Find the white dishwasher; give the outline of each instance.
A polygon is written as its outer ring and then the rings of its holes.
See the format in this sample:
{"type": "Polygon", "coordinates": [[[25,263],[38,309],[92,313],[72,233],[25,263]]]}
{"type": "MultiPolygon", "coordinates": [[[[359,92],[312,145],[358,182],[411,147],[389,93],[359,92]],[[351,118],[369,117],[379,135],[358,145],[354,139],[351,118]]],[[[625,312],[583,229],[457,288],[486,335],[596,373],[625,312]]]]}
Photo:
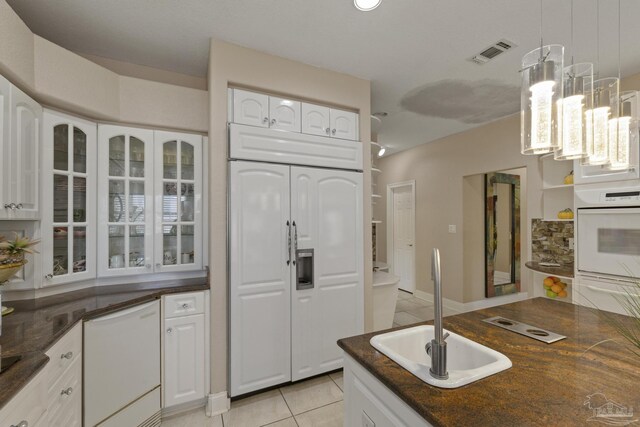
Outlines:
{"type": "Polygon", "coordinates": [[[160,425],[160,301],[152,301],[84,322],[84,426],[117,427],[153,426],[160,425]]]}

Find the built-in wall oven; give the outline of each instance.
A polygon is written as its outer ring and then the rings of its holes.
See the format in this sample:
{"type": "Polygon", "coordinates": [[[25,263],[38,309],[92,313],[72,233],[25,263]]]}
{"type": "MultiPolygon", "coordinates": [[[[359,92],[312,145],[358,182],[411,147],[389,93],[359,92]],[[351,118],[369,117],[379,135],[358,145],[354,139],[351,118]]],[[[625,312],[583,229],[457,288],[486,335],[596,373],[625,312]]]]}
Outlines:
{"type": "Polygon", "coordinates": [[[576,248],[577,263],[576,302],[604,309],[624,313],[617,299],[629,292],[637,292],[637,288],[633,285],[636,280],[640,280],[640,186],[623,185],[614,189],[600,188],[576,188],[577,221],[576,248]]]}

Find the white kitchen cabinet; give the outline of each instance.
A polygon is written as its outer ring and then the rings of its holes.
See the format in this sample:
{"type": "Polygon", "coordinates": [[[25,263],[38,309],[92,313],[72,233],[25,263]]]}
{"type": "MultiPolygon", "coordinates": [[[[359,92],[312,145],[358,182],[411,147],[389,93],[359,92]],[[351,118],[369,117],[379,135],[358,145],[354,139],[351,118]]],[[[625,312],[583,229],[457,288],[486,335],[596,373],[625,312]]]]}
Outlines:
{"type": "Polygon", "coordinates": [[[233,89],[233,114],[234,122],[237,123],[261,127],[269,127],[270,122],[269,115],[269,96],[264,94],[237,89],[233,89]]]}
{"type": "Polygon", "coordinates": [[[203,227],[202,166],[203,157],[202,137],[198,135],[171,132],[155,131],[154,135],[155,177],[155,231],[156,241],[154,258],[156,272],[193,270],[202,268],[203,227]]]}
{"type": "Polygon", "coordinates": [[[358,140],[358,115],[353,112],[335,109],[331,109],[330,114],[330,118],[331,136],[336,138],[350,140],[358,140]]]}
{"type": "Polygon", "coordinates": [[[331,125],[330,108],[326,107],[307,103],[303,103],[301,108],[302,112],[302,133],[324,136],[331,136],[331,125]]]}
{"type": "Polygon", "coordinates": [[[3,155],[0,158],[0,219],[5,219],[10,217],[11,211],[9,207],[11,202],[10,200],[11,194],[9,186],[3,184],[9,182],[12,167],[10,151],[10,93],[11,83],[0,75],[0,151],[3,155]]]}
{"type": "Polygon", "coordinates": [[[2,186],[0,219],[38,219],[40,214],[39,209],[39,187],[40,129],[42,117],[42,107],[23,92],[3,79],[0,89],[3,104],[2,109],[2,147],[3,160],[0,187],[2,186]],[[7,88],[8,90],[8,105],[7,102],[7,88]]]}
{"type": "Polygon", "coordinates": [[[163,389],[164,393],[164,406],[168,407],[204,398],[205,394],[205,351],[204,347],[205,337],[205,318],[203,314],[166,319],[165,323],[164,346],[165,364],[163,389]]]}
{"type": "Polygon", "coordinates": [[[354,141],[358,139],[358,115],[353,112],[311,104],[302,103],[302,133],[326,136],[354,141]]]}
{"type": "Polygon", "coordinates": [[[230,169],[230,324],[230,353],[231,397],[290,381],[291,377],[290,295],[291,277],[291,243],[289,183],[290,166],[248,162],[230,162],[230,169]]]}
{"type": "Polygon", "coordinates": [[[112,125],[98,125],[98,239],[97,262],[99,276],[112,276],[153,272],[153,250],[154,236],[153,219],[154,215],[153,206],[154,163],[153,158],[153,131],[112,125]]]}
{"type": "Polygon", "coordinates": [[[0,411],[0,426],[34,426],[39,425],[48,426],[45,417],[47,400],[46,385],[45,385],[47,374],[46,367],[41,371],[22,388],[0,411]]]}
{"type": "Polygon", "coordinates": [[[269,115],[270,119],[269,126],[272,129],[284,130],[287,131],[301,133],[301,103],[297,101],[271,96],[269,99],[269,115]]]}
{"type": "Polygon", "coordinates": [[[95,123],[57,112],[46,110],[43,115],[42,178],[41,188],[44,189],[42,196],[43,209],[42,222],[43,234],[41,248],[43,264],[42,269],[45,279],[42,286],[56,285],[96,277],[96,190],[97,170],[96,155],[97,127],[95,123]]]}

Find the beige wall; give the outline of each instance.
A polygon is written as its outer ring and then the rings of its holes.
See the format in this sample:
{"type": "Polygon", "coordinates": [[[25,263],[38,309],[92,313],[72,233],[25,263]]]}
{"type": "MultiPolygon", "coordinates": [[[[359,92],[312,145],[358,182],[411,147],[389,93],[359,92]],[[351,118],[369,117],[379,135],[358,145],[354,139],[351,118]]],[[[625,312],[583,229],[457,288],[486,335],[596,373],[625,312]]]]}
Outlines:
{"type": "Polygon", "coordinates": [[[156,82],[202,90],[207,91],[207,78],[188,75],[132,63],[125,62],[90,54],[75,52],[76,54],[85,58],[119,75],[137,78],[156,82]]]}
{"type": "MultiPolygon", "coordinates": [[[[522,215],[523,230],[522,257],[528,259],[530,246],[528,238],[531,219],[541,215],[541,188],[540,167],[537,157],[520,155],[519,116],[514,115],[469,131],[457,134],[380,159],[378,163],[382,172],[377,181],[379,191],[385,195],[387,184],[416,179],[416,288],[421,291],[432,293],[429,258],[431,249],[437,247],[441,250],[443,277],[443,297],[459,302],[471,302],[470,298],[479,299],[484,298],[484,253],[482,249],[471,252],[465,252],[463,237],[467,226],[473,226],[470,217],[463,208],[463,193],[473,193],[479,202],[482,197],[482,184],[478,179],[474,182],[464,181],[464,177],[489,172],[526,167],[529,184],[526,198],[529,207],[522,215]],[[448,225],[457,225],[457,234],[448,233],[448,225]],[[465,286],[465,269],[467,273],[469,285],[465,286]]],[[[386,197],[383,197],[375,207],[375,217],[383,220],[378,231],[378,260],[386,260],[386,197]]],[[[530,281],[530,275],[523,271],[523,290],[527,291],[530,281]]],[[[476,236],[475,246],[482,248],[483,236],[476,236]]],[[[482,218],[482,201],[474,213],[482,218]]]]}
{"type": "Polygon", "coordinates": [[[227,235],[227,89],[229,85],[236,85],[356,110],[360,112],[360,140],[365,141],[364,148],[364,198],[365,238],[364,247],[365,269],[365,325],[368,330],[372,327],[371,295],[372,271],[371,259],[370,158],[370,129],[369,125],[370,107],[370,82],[347,75],[326,70],[212,39],[210,50],[209,75],[210,111],[210,244],[212,328],[211,350],[212,360],[212,392],[227,391],[227,253],[226,249],[227,235]]]}
{"type": "Polygon", "coordinates": [[[132,65],[128,68],[121,64],[120,68],[127,68],[130,74],[137,73],[135,77],[119,74],[33,34],[4,0],[0,0],[0,73],[43,105],[97,120],[171,129],[205,132],[209,130],[208,91],[159,81],[159,73],[132,65]]]}

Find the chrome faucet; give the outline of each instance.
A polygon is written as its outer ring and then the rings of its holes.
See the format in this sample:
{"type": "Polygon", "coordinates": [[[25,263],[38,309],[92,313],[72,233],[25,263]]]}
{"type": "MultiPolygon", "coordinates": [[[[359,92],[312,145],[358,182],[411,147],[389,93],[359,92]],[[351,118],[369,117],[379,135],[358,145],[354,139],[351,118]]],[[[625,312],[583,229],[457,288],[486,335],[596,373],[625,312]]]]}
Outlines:
{"type": "Polygon", "coordinates": [[[442,288],[441,277],[440,254],[438,249],[434,248],[432,254],[432,279],[434,282],[434,338],[431,342],[426,344],[425,350],[431,358],[431,364],[430,373],[434,378],[441,379],[448,379],[448,373],[446,368],[447,356],[446,339],[449,335],[449,332],[443,336],[442,315],[442,288]]]}

